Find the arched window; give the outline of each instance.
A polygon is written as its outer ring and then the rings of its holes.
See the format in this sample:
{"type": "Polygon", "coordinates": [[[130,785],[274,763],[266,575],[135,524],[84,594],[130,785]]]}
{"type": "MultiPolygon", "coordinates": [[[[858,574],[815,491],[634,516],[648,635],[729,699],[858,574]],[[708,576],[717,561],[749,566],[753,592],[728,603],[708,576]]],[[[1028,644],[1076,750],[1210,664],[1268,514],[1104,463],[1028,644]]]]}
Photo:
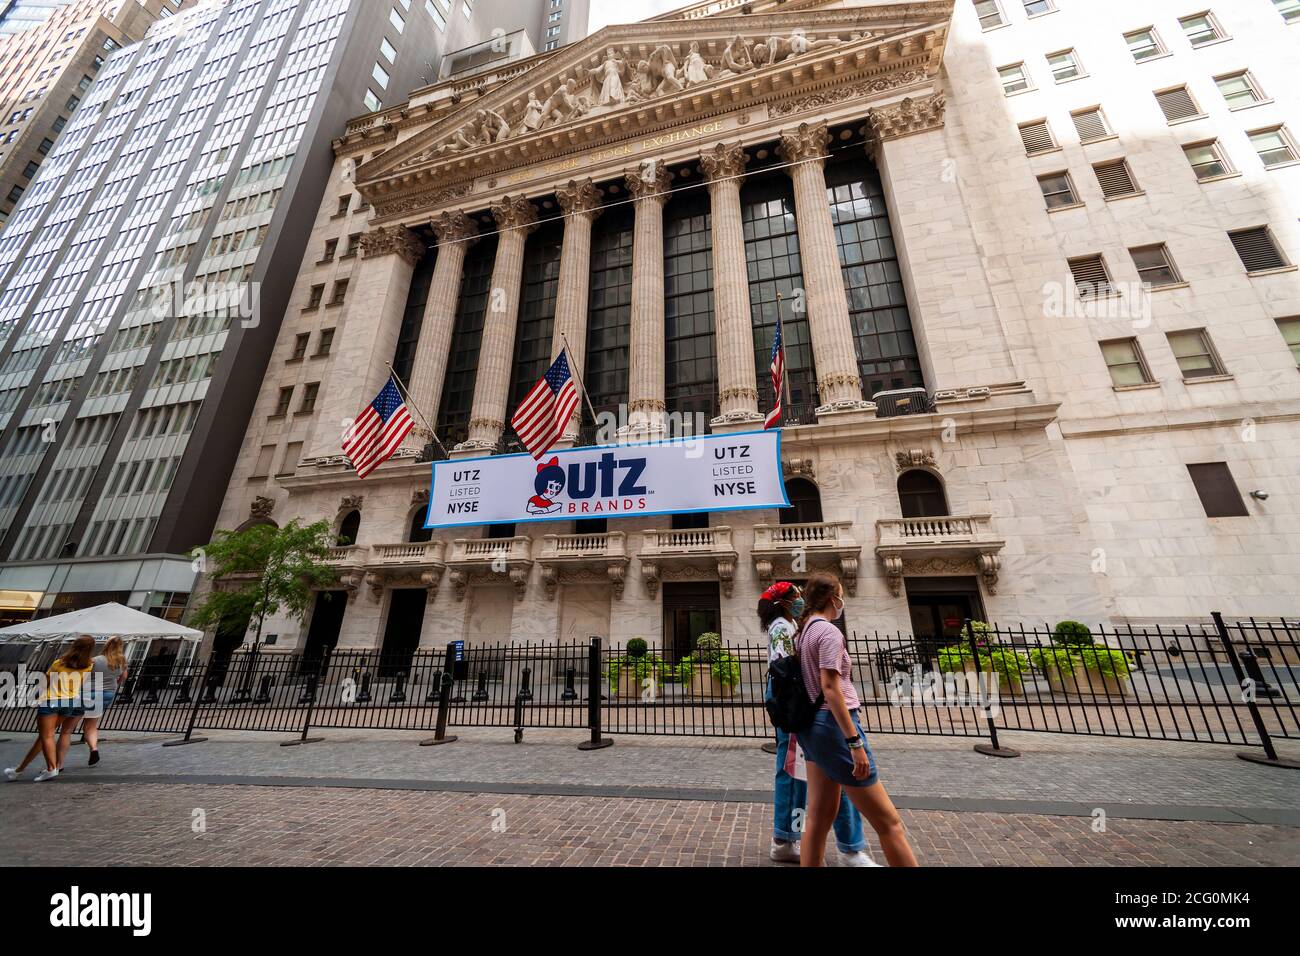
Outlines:
{"type": "Polygon", "coordinates": [[[792,478],[786,482],[785,486],[791,507],[779,510],[779,520],[781,524],[819,523],[823,521],[823,517],[819,491],[814,483],[804,478],[792,478]]]}
{"type": "Polygon", "coordinates": [[[432,537],[432,530],[424,527],[427,510],[427,505],[420,505],[412,514],[407,537],[409,543],[421,543],[430,541],[432,537]]]}
{"type": "Polygon", "coordinates": [[[898,480],[898,491],[903,518],[912,518],[946,516],[949,512],[945,493],[941,482],[934,474],[920,470],[910,470],[903,473],[898,480]]]}
{"type": "Polygon", "coordinates": [[[361,517],[358,510],[352,510],[341,520],[336,541],[338,546],[347,546],[356,544],[361,517]]]}

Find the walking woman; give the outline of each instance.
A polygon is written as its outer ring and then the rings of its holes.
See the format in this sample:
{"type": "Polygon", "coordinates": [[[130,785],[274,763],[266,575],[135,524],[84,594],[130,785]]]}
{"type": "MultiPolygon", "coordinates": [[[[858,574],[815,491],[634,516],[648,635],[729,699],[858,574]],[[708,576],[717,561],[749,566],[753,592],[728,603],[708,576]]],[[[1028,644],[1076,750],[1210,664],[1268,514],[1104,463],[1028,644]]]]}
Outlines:
{"type": "Polygon", "coordinates": [[[811,576],[803,591],[805,604],[795,640],[803,682],[811,700],[822,694],[824,701],[811,727],[798,737],[807,760],[808,796],[801,862],[802,866],[822,866],[826,840],[843,794],[860,811],[878,835],[887,863],[892,866],[917,866],[899,814],[878,779],[876,766],[858,719],[860,701],[852,681],[852,664],[843,635],[834,623],[844,612],[843,589],[833,574],[818,573],[811,576]]]}
{"type": "Polygon", "coordinates": [[[37,708],[38,738],[17,768],[5,768],[4,775],[10,781],[17,780],[39,752],[43,753],[47,768],[35,777],[35,782],[44,782],[58,776],[71,743],[72,734],[85,712],[82,696],[84,681],[91,671],[95,642],[92,636],[82,635],[75,640],[69,650],[53,663],[46,676],[46,689],[37,708]]]}
{"type": "MultiPolygon", "coordinates": [[[[775,862],[800,862],[800,828],[795,821],[796,812],[802,816],[806,804],[807,784],[786,771],[791,743],[791,736],[778,728],[774,796],[774,816],[773,839],[769,857],[775,862]]],[[[795,621],[804,610],[804,601],[797,586],[783,580],[771,586],[762,595],[758,604],[758,616],[768,642],[769,663],[794,653],[795,621]]],[[[866,852],[866,844],[860,815],[848,800],[843,799],[833,821],[841,864],[849,866],[879,866],[866,852]]]]}
{"type": "Polygon", "coordinates": [[[98,737],[99,724],[127,675],[124,640],[116,635],[107,641],[100,654],[92,659],[91,685],[87,695],[90,707],[81,727],[85,741],[89,748],[89,765],[94,766],[99,762],[98,737]]]}

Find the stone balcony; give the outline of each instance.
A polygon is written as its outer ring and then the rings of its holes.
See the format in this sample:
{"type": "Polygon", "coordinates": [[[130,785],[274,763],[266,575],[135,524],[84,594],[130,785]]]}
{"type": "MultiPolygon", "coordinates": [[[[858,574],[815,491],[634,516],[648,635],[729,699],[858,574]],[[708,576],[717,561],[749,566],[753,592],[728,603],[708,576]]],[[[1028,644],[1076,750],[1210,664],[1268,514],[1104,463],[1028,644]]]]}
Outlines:
{"type": "Polygon", "coordinates": [[[369,549],[369,562],[366,567],[365,581],[376,601],[380,598],[385,587],[404,585],[429,588],[431,597],[435,597],[446,566],[444,559],[446,543],[441,541],[371,545],[369,549]]]}
{"type": "Polygon", "coordinates": [[[861,547],[851,534],[852,521],[839,521],[772,525],[760,524],[754,526],[755,537],[752,555],[758,577],[765,587],[779,576],[803,576],[814,570],[833,570],[839,575],[850,595],[856,594],[856,589],[861,547]]]}
{"type": "Polygon", "coordinates": [[[664,529],[649,530],[642,533],[642,544],[639,553],[641,573],[651,597],[656,596],[661,579],[698,579],[700,571],[716,572],[723,593],[730,598],[732,592],[737,555],[733,545],[732,529],[727,526],[678,530],[664,529]]]}
{"type": "Polygon", "coordinates": [[[625,532],[615,532],[588,534],[545,534],[542,539],[542,550],[537,559],[548,599],[554,599],[559,583],[609,583],[616,597],[622,597],[629,558],[625,532]]]}
{"type": "Polygon", "coordinates": [[[901,592],[904,576],[907,572],[957,575],[977,572],[983,579],[990,593],[995,595],[1000,567],[1000,553],[1006,543],[995,535],[990,515],[969,515],[882,519],[877,521],[878,541],[876,552],[883,564],[891,592],[896,596],[901,592]]]}
{"type": "Polygon", "coordinates": [[[510,538],[455,539],[451,543],[444,562],[457,599],[462,601],[470,584],[498,583],[503,580],[502,575],[506,575],[514,588],[517,600],[525,594],[532,564],[531,539],[527,536],[517,536],[510,538]]]}
{"type": "Polygon", "coordinates": [[[349,545],[330,548],[324,563],[333,570],[340,586],[350,592],[356,591],[364,581],[369,549],[363,546],[349,545]]]}

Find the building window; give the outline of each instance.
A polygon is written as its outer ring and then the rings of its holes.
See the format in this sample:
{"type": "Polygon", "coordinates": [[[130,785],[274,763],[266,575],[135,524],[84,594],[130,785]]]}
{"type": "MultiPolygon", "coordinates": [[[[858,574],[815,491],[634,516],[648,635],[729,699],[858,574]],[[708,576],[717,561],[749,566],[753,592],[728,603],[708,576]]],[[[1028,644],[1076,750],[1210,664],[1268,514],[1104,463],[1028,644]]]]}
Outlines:
{"type": "Polygon", "coordinates": [[[1121,159],[1093,165],[1094,171],[1105,199],[1113,199],[1134,196],[1140,193],[1126,160],[1121,159]]]}
{"type": "Polygon", "coordinates": [[[1149,288],[1158,288],[1182,284],[1182,279],[1164,243],[1129,249],[1142,282],[1149,288]]]}
{"type": "Polygon", "coordinates": [[[326,241],[322,258],[317,264],[323,264],[333,261],[336,255],[338,242],[338,239],[331,239],[326,241]]]}
{"type": "Polygon", "coordinates": [[[397,52],[393,45],[385,38],[381,38],[381,55],[388,60],[390,64],[395,64],[397,52]]]}
{"type": "Polygon", "coordinates": [[[1124,38],[1133,57],[1136,62],[1142,62],[1163,55],[1165,50],[1154,28],[1150,27],[1124,34],[1124,38]]]}
{"type": "Polygon", "coordinates": [[[335,333],[335,328],[322,329],[318,339],[318,346],[314,357],[324,357],[330,354],[335,333]]]}
{"type": "Polygon", "coordinates": [[[335,281],[333,293],[329,306],[340,306],[345,303],[349,282],[348,278],[335,281]]]}
{"type": "Polygon", "coordinates": [[[323,284],[311,286],[310,298],[305,310],[312,310],[319,307],[323,298],[325,287],[323,284]]]}
{"type": "Polygon", "coordinates": [[[271,417],[282,417],[287,414],[291,404],[294,388],[290,386],[280,388],[275,409],[271,417]]]}
{"type": "Polygon", "coordinates": [[[976,0],[974,5],[982,29],[986,31],[1005,25],[1007,22],[1001,9],[998,0],[976,0]]]}
{"type": "Polygon", "coordinates": [[[1020,125],[1019,130],[1028,155],[1034,155],[1055,150],[1058,146],[1051,132],[1048,122],[1044,119],[1020,125]]]}
{"type": "MultiPolygon", "coordinates": [[[[438,407],[437,435],[445,446],[464,441],[468,436],[468,421],[475,383],[482,329],[490,291],[491,275],[497,243],[494,238],[488,237],[471,247],[467,253],[442,394],[438,407]]],[[[592,379],[589,371],[586,381],[588,389],[592,391],[592,379]]],[[[630,273],[630,229],[628,269],[630,273]]]]}
{"type": "Polygon", "coordinates": [[[552,360],[551,352],[563,229],[557,222],[542,227],[529,238],[526,245],[515,338],[506,421],[510,420],[519,404],[545,373],[552,360]]]}
{"type": "Polygon", "coordinates": [[[1259,130],[1249,133],[1250,140],[1266,168],[1288,165],[1297,161],[1297,152],[1293,141],[1284,127],[1278,126],[1267,129],[1259,130]]]}
{"type": "Polygon", "coordinates": [[[44,138],[38,147],[38,151],[43,155],[47,155],[54,145],[53,140],[48,138],[44,138]]]}
{"type": "Polygon", "coordinates": [[[24,191],[24,187],[15,184],[10,191],[7,197],[9,202],[16,202],[20,198],[24,191]]]}
{"type": "Polygon", "coordinates": [[[1215,82],[1231,110],[1247,108],[1265,101],[1265,97],[1255,81],[1248,71],[1242,71],[1232,74],[1216,77],[1215,82]]]}
{"type": "Polygon", "coordinates": [[[287,361],[294,362],[300,361],[305,357],[309,343],[310,333],[301,333],[296,336],[293,350],[290,359],[287,361]]]}
{"type": "Polygon", "coordinates": [[[1183,120],[1194,118],[1198,118],[1203,115],[1186,86],[1182,86],[1155,93],[1156,98],[1167,120],[1170,124],[1183,120]]]}
{"type": "Polygon", "coordinates": [[[1075,50],[1071,49],[1047,55],[1047,62],[1057,84],[1085,75],[1075,50]]]}
{"type": "Polygon", "coordinates": [[[381,88],[386,90],[390,80],[390,75],[379,63],[375,63],[372,69],[372,77],[381,88]]]}
{"type": "Polygon", "coordinates": [[[25,168],[22,174],[23,177],[30,180],[36,173],[39,169],[39,164],[34,161],[30,161],[25,168]]]}
{"type": "Polygon", "coordinates": [[[1114,386],[1121,388],[1146,384],[1153,382],[1136,338],[1127,338],[1100,342],[1100,347],[1114,386]]]}
{"type": "Polygon", "coordinates": [[[665,396],[667,410],[695,423],[691,427],[695,435],[708,430],[708,422],[718,414],[717,401],[718,388],[714,330],[712,237],[709,198],[704,190],[692,190],[674,198],[664,210],[665,336],[665,396]]]}
{"type": "Polygon", "coordinates": [[[1047,174],[1038,177],[1038,181],[1048,209],[1054,209],[1077,205],[1078,201],[1068,172],[1062,172],[1047,174]]]}
{"type": "Polygon", "coordinates": [[[1298,368],[1300,368],[1300,317],[1289,317],[1276,320],[1285,342],[1290,349],[1298,368]]]}
{"type": "Polygon", "coordinates": [[[1183,150],[1199,182],[1206,181],[1231,174],[1233,170],[1218,140],[1184,145],[1183,150]]]}
{"type": "Polygon", "coordinates": [[[315,382],[306,384],[300,405],[298,411],[299,414],[306,414],[314,412],[319,390],[319,382],[315,382]]]}
{"type": "Polygon", "coordinates": [[[1272,0],[1275,6],[1281,14],[1284,20],[1288,23],[1295,22],[1300,19],[1300,0],[1272,0]]]}
{"type": "Polygon", "coordinates": [[[301,459],[303,443],[301,441],[287,444],[284,456],[279,469],[277,475],[282,477],[289,476],[294,474],[301,459]]]}
{"type": "Polygon", "coordinates": [[[1017,92],[1027,90],[1031,88],[1030,80],[1024,62],[999,67],[998,71],[1005,94],[1010,95],[1017,92]]]}
{"type": "Polygon", "coordinates": [[[1287,267],[1289,264],[1274,240],[1270,230],[1267,225],[1228,233],[1230,238],[1248,273],[1252,274],[1287,267]]]}
{"type": "Polygon", "coordinates": [[[1068,262],[1079,296],[1083,298],[1090,298],[1109,295],[1115,291],[1103,258],[1100,254],[1070,259],[1068,262]]]}
{"type": "Polygon", "coordinates": [[[1207,516],[1211,518],[1250,516],[1229,468],[1226,462],[1193,463],[1186,466],[1207,516]]]}
{"type": "Polygon", "coordinates": [[[350,510],[343,518],[340,523],[336,539],[336,546],[343,547],[354,545],[358,539],[361,516],[359,510],[350,510]]]}
{"type": "Polygon", "coordinates": [[[1215,353],[1205,329],[1194,329],[1168,333],[1167,337],[1184,379],[1189,379],[1224,375],[1224,370],[1215,353]]]}
{"type": "Polygon", "coordinates": [[[269,476],[271,466],[277,446],[273,444],[261,446],[253,468],[249,477],[253,479],[261,479],[269,476]]]}
{"type": "Polygon", "coordinates": [[[902,518],[918,518],[948,516],[949,509],[942,483],[937,477],[929,472],[917,469],[913,469],[904,472],[898,479],[897,486],[902,518]]]}
{"type": "Polygon", "coordinates": [[[363,104],[369,112],[376,112],[382,109],[382,100],[371,90],[368,87],[366,93],[363,99],[363,104]]]}
{"type": "Polygon", "coordinates": [[[1078,111],[1071,114],[1074,125],[1082,143],[1086,144],[1106,139],[1112,136],[1112,131],[1100,107],[1095,107],[1078,111]]]}
{"type": "Polygon", "coordinates": [[[1193,47],[1200,47],[1226,38],[1212,13],[1208,11],[1203,13],[1180,18],[1179,22],[1183,29],[1186,36],[1193,47]]]}
{"type": "Polygon", "coordinates": [[[396,30],[398,34],[403,34],[405,26],[405,21],[396,9],[390,9],[390,22],[396,30]]]}
{"type": "Polygon", "coordinates": [[[351,195],[347,195],[338,197],[336,212],[332,218],[340,218],[346,216],[349,211],[351,203],[351,195]]]}
{"type": "Polygon", "coordinates": [[[1055,7],[1054,0],[1024,0],[1023,4],[1027,15],[1031,18],[1037,16],[1052,12],[1056,9],[1055,7]]]}
{"type": "MultiPolygon", "coordinates": [[[[819,490],[815,484],[807,479],[796,477],[785,482],[785,489],[791,506],[778,510],[779,523],[783,525],[798,524],[815,524],[823,522],[823,513],[819,490]]],[[[707,522],[702,526],[708,527],[707,522]]]]}

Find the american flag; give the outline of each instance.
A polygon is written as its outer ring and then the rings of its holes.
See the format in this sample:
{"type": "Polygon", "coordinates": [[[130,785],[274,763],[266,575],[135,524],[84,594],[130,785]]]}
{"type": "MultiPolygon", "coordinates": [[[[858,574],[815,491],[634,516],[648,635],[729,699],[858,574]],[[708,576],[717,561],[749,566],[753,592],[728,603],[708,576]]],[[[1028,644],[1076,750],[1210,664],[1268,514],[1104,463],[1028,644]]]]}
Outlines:
{"type": "Polygon", "coordinates": [[[522,400],[511,421],[514,431],[535,459],[540,459],[562,435],[579,401],[579,397],[565,351],[561,351],[559,356],[539,381],[522,400]]]}
{"type": "Polygon", "coordinates": [[[356,419],[345,435],[342,450],[353,463],[358,478],[364,478],[390,457],[414,426],[414,422],[391,375],[385,386],[378,395],[356,419]]]}
{"type": "Polygon", "coordinates": [[[774,406],[765,419],[765,429],[770,429],[779,426],[782,415],[782,407],[784,368],[784,354],[781,325],[778,321],[772,348],[771,371],[774,400],[774,406]]]}

